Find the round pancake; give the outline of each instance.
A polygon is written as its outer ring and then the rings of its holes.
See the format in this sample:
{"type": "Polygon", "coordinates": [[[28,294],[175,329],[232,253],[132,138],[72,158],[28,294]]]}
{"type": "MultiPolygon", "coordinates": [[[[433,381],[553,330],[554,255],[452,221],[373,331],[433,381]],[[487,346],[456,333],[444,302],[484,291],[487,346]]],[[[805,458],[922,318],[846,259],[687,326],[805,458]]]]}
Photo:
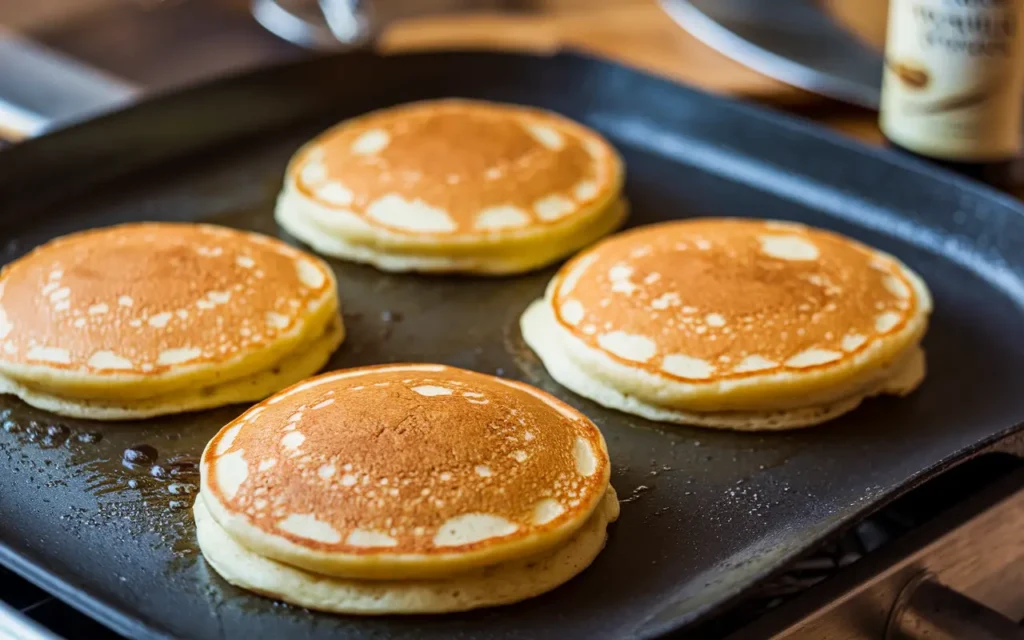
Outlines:
{"type": "Polygon", "coordinates": [[[626,207],[618,200],[623,178],[622,163],[613,147],[595,132],[556,114],[531,108],[464,100],[440,100],[414,103],[375,112],[338,124],[302,148],[290,162],[275,216],[287,231],[323,252],[390,270],[512,272],[536,267],[559,258],[615,228],[625,216],[626,207]]]}
{"type": "Polygon", "coordinates": [[[784,428],[816,424],[854,408],[863,398],[880,393],[907,393],[919,384],[925,371],[918,345],[926,329],[931,306],[930,295],[922,280],[895,258],[838,235],[796,224],[732,219],[701,219],[646,226],[611,238],[572,259],[551,281],[544,300],[529,307],[521,322],[524,337],[559,383],[603,404],[656,419],[741,429],[784,428]]]}
{"type": "Polygon", "coordinates": [[[329,577],[311,573],[261,556],[243,547],[228,535],[210,515],[200,493],[194,508],[198,541],[204,557],[221,576],[230,583],[262,595],[312,609],[334,613],[371,615],[445,613],[513,603],[547,592],[566,582],[585,569],[603,548],[607,537],[607,524],[618,518],[619,506],[614,490],[609,486],[602,503],[579,530],[564,544],[542,555],[523,560],[513,560],[448,578],[412,580],[364,580],[329,577]]]}
{"type": "Polygon", "coordinates": [[[528,385],[446,366],[405,364],[363,368],[330,373],[299,384],[260,403],[221,430],[206,447],[201,460],[201,487],[208,510],[233,539],[257,554],[320,574],[351,578],[384,579],[437,578],[545,552],[565,542],[591,516],[608,487],[609,461],[602,435],[590,421],[569,406],[528,385]]]}
{"type": "Polygon", "coordinates": [[[4,268],[0,276],[0,373],[12,387],[70,400],[130,405],[142,400],[234,380],[266,371],[308,349],[332,349],[342,337],[334,276],[324,262],[268,237],[207,225],[156,223],[137,223],[72,234],[42,246],[4,268]],[[336,335],[333,342],[322,339],[332,330],[336,335]]]}

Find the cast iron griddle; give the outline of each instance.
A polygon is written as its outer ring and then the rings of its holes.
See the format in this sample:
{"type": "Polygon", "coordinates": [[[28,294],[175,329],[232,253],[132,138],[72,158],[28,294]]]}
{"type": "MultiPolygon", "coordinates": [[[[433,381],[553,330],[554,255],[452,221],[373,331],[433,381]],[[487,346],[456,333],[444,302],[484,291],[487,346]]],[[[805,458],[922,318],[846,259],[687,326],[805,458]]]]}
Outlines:
{"type": "Polygon", "coordinates": [[[510,101],[552,108],[604,132],[626,157],[633,225],[701,215],[755,216],[797,220],[837,230],[899,256],[925,277],[935,294],[934,322],[925,342],[931,372],[921,390],[906,399],[877,399],[828,426],[781,434],[736,434],[662,425],[605,410],[558,387],[524,346],[516,324],[519,314],[543,289],[553,270],[506,279],[381,274],[371,268],[335,262],[350,335],[329,368],[395,361],[436,361],[521,379],[553,392],[591,416],[606,434],[613,462],[613,482],[625,504],[605,550],[588,571],[555,592],[518,605],[459,615],[377,619],[319,615],[234,590],[212,574],[195,552],[188,491],[195,474],[187,460],[241,407],[127,424],[62,421],[6,397],[0,403],[11,411],[0,432],[0,561],[129,636],[207,638],[485,638],[651,637],[718,612],[748,587],[825,536],[921,481],[1017,429],[1024,415],[1019,373],[1024,352],[1024,210],[1018,203],[974,183],[837,138],[810,125],[681,87],[625,68],[575,55],[549,57],[456,53],[387,57],[343,55],[267,70],[169,96],[0,153],[0,219],[6,261],[61,233],[130,220],[201,220],[278,234],[271,212],[286,160],[301,143],[332,122],[371,109],[414,99],[454,95],[510,101]],[[148,463],[129,469],[120,463],[123,449],[145,443],[159,450],[157,478],[148,463]]]}

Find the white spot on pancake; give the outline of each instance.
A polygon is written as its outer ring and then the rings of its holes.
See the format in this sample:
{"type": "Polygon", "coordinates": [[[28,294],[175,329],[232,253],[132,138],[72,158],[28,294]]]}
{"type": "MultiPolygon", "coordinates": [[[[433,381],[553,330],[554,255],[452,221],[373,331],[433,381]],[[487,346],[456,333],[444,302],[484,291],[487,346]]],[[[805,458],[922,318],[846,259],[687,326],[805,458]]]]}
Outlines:
{"type": "Polygon", "coordinates": [[[608,276],[609,279],[614,282],[618,281],[627,280],[633,275],[633,269],[631,266],[624,264],[617,264],[609,269],[608,276]]]}
{"type": "Polygon", "coordinates": [[[592,181],[581,181],[574,186],[573,190],[573,194],[576,200],[581,202],[588,201],[596,197],[598,193],[598,185],[592,181]]]}
{"type": "Polygon", "coordinates": [[[523,436],[524,440],[528,442],[533,440],[535,436],[532,432],[528,431],[526,431],[523,436]]]}
{"type": "Polygon", "coordinates": [[[627,333],[622,331],[615,331],[598,336],[597,340],[600,347],[624,359],[639,362],[647,362],[656,352],[657,348],[655,343],[646,337],[627,333]]]}
{"type": "Polygon", "coordinates": [[[202,310],[207,310],[215,308],[216,305],[209,301],[205,299],[199,299],[196,303],[197,307],[202,310]]]}
{"type": "Polygon", "coordinates": [[[55,282],[51,282],[41,287],[41,292],[43,295],[47,295],[54,291],[60,287],[59,283],[55,282]]]}
{"type": "Polygon", "coordinates": [[[575,287],[579,280],[586,270],[597,258],[597,254],[589,254],[579,259],[569,273],[564,277],[559,286],[559,294],[562,296],[568,296],[575,287]]]}
{"type": "MultiPolygon", "coordinates": [[[[237,436],[243,425],[241,422],[227,429],[218,441],[217,447],[215,449],[215,456],[222,456],[228,452],[237,436]]],[[[262,462],[259,469],[262,470],[262,462]]]]}
{"type": "Polygon", "coordinates": [[[353,192],[339,182],[335,181],[331,181],[318,187],[316,191],[316,196],[321,200],[331,205],[346,206],[350,205],[354,199],[353,192]]]}
{"type": "Polygon", "coordinates": [[[889,311],[878,315],[875,319],[875,328],[880,333],[886,333],[892,330],[900,322],[902,318],[900,314],[896,312],[889,311]]]}
{"type": "Polygon", "coordinates": [[[87,322],[85,318],[79,317],[74,320],[73,325],[76,328],[81,328],[86,326],[87,322]]]}
{"type": "Polygon", "coordinates": [[[311,410],[318,410],[327,407],[335,402],[335,398],[329,398],[316,404],[311,407],[311,410]]]}
{"type": "Polygon", "coordinates": [[[67,349],[52,347],[34,346],[29,349],[26,355],[27,359],[49,362],[66,364],[70,363],[70,355],[67,349]]]}
{"type": "Polygon", "coordinates": [[[66,299],[70,296],[70,289],[67,287],[62,287],[53,292],[49,297],[50,297],[51,302],[55,302],[66,299]]]}
{"type": "Polygon", "coordinates": [[[691,379],[705,379],[709,377],[714,370],[713,366],[705,360],[681,354],[672,354],[664,357],[661,369],[670,374],[681,377],[691,379]]]}
{"type": "Polygon", "coordinates": [[[225,304],[230,301],[231,295],[232,295],[230,291],[218,291],[214,290],[207,293],[207,297],[213,304],[225,304]]]}
{"type": "Polygon", "coordinates": [[[535,202],[533,206],[535,212],[540,219],[546,221],[551,221],[556,220],[569,214],[575,210],[576,206],[570,199],[558,194],[554,194],[540,199],[535,202]]]}
{"type": "Polygon", "coordinates": [[[499,167],[491,167],[484,171],[484,176],[486,180],[491,180],[491,181],[499,179],[503,176],[505,172],[503,168],[499,167]]]}
{"type": "Polygon", "coordinates": [[[450,481],[452,478],[451,474],[448,472],[441,472],[438,477],[441,481],[446,482],[450,481]]]}
{"type": "Polygon", "coordinates": [[[123,295],[118,298],[118,303],[120,306],[129,307],[133,306],[134,302],[132,298],[126,295],[123,295]]]}
{"type": "Polygon", "coordinates": [[[93,353],[90,357],[87,363],[90,367],[97,369],[131,369],[133,365],[131,361],[118,355],[111,351],[101,350],[93,353]]]}
{"type": "Polygon", "coordinates": [[[54,304],[54,309],[57,311],[67,311],[70,307],[70,302],[67,300],[63,300],[54,304]]]}
{"type": "Polygon", "coordinates": [[[532,518],[533,523],[539,525],[545,524],[553,520],[562,514],[565,510],[563,506],[557,501],[551,498],[546,498],[535,505],[532,518]]]}
{"type": "Polygon", "coordinates": [[[786,360],[785,364],[790,367],[800,368],[816,366],[837,360],[843,357],[841,353],[833,350],[814,348],[810,348],[793,356],[786,360]]]}
{"type": "Polygon", "coordinates": [[[106,314],[109,310],[109,306],[105,303],[99,303],[88,306],[87,313],[90,315],[97,315],[106,314]]]}
{"type": "Polygon", "coordinates": [[[5,338],[15,326],[10,321],[3,306],[0,306],[0,339],[5,338]]]}
{"type": "Polygon", "coordinates": [[[597,463],[591,444],[584,438],[577,436],[573,446],[573,453],[576,469],[579,474],[586,477],[591,476],[596,471],[597,463]]]}
{"type": "Polygon", "coordinates": [[[761,251],[765,254],[779,259],[795,261],[804,261],[817,259],[819,255],[819,250],[813,243],[802,237],[794,235],[772,235],[760,237],[761,245],[761,251]]]}
{"type": "Polygon", "coordinates": [[[320,477],[326,479],[333,477],[336,473],[336,469],[334,465],[330,464],[325,464],[320,467],[317,472],[320,477]]]}
{"type": "Polygon", "coordinates": [[[844,336],[840,344],[844,350],[849,352],[854,351],[866,342],[867,337],[859,334],[851,334],[844,336]]]}
{"type": "Polygon", "coordinates": [[[282,314],[271,311],[265,313],[265,321],[267,325],[276,329],[285,329],[289,324],[289,318],[282,314]]]}
{"type": "Polygon", "coordinates": [[[258,466],[258,471],[263,472],[268,470],[274,467],[277,462],[276,458],[269,458],[261,461],[258,466]]]}
{"type": "Polygon", "coordinates": [[[281,444],[285,449],[294,450],[301,446],[306,438],[300,431],[291,431],[281,438],[281,444]]]}
{"type": "Polygon", "coordinates": [[[732,370],[737,373],[744,373],[764,370],[773,368],[778,366],[778,363],[759,355],[749,355],[739,362],[732,370]]]}
{"type": "Polygon", "coordinates": [[[667,309],[669,306],[680,303],[680,298],[676,292],[666,292],[651,301],[651,308],[655,310],[662,310],[667,309]]]}
{"type": "Polygon", "coordinates": [[[508,205],[485,208],[477,214],[474,224],[475,228],[483,230],[494,230],[524,226],[530,222],[530,217],[527,212],[518,207],[508,205]]]}
{"type": "Polygon", "coordinates": [[[248,466],[243,456],[245,450],[239,450],[217,458],[215,462],[217,485],[228,499],[233,499],[237,493],[238,489],[248,476],[248,466]]]}
{"type": "Polygon", "coordinates": [[[352,144],[350,148],[353,153],[359,155],[370,155],[378,153],[387,147],[390,142],[390,136],[387,131],[379,129],[371,129],[361,134],[352,144]]]}
{"type": "Polygon", "coordinates": [[[507,536],[518,530],[518,525],[502,517],[484,513],[470,513],[453,517],[444,522],[433,537],[433,545],[440,547],[460,546],[492,538],[507,536]]]}
{"type": "Polygon", "coordinates": [[[435,396],[450,395],[453,393],[451,389],[439,386],[431,385],[420,385],[422,386],[413,387],[412,391],[422,396],[426,396],[430,397],[435,396]]]}
{"type": "Polygon", "coordinates": [[[374,201],[366,208],[366,212],[369,217],[383,224],[400,229],[419,232],[451,232],[456,230],[456,224],[445,210],[433,207],[420,200],[409,201],[397,194],[388,194],[374,201]]]}
{"type": "Polygon", "coordinates": [[[578,300],[571,299],[564,302],[561,307],[561,315],[565,321],[574,326],[576,326],[583,318],[585,314],[585,310],[583,306],[578,300]]]}
{"type": "Polygon", "coordinates": [[[341,485],[346,486],[354,486],[357,481],[357,477],[352,474],[347,473],[342,476],[341,481],[341,485]]]}
{"type": "Polygon", "coordinates": [[[300,177],[301,181],[307,184],[312,185],[319,183],[327,177],[327,167],[321,162],[312,161],[305,164],[300,171],[300,177]]]}
{"type": "Polygon", "coordinates": [[[235,263],[240,267],[247,269],[250,269],[255,266],[255,262],[250,256],[241,255],[236,257],[235,263]]]}
{"type": "Polygon", "coordinates": [[[475,465],[475,472],[481,477],[492,477],[492,472],[491,468],[486,465],[475,465]]]}
{"type": "Polygon", "coordinates": [[[201,349],[193,347],[178,348],[168,349],[160,352],[156,362],[161,365],[169,365],[178,364],[190,361],[199,357],[202,353],[201,349]]]}
{"type": "Polygon", "coordinates": [[[217,257],[223,254],[223,248],[218,246],[212,248],[203,246],[199,246],[194,250],[200,255],[207,257],[217,257]]]}
{"type": "Polygon", "coordinates": [[[525,462],[529,457],[527,453],[522,450],[516,450],[511,454],[513,458],[519,463],[525,462]]]}
{"type": "Polygon", "coordinates": [[[390,547],[395,546],[399,543],[396,539],[384,533],[376,531],[360,529],[355,529],[350,532],[346,539],[346,543],[351,546],[360,547],[390,547]]]}
{"type": "Polygon", "coordinates": [[[565,143],[564,138],[561,133],[554,129],[540,124],[531,123],[524,125],[525,129],[541,144],[547,148],[553,150],[559,150],[563,148],[565,143]]]}
{"type": "Polygon", "coordinates": [[[320,520],[312,514],[291,514],[276,523],[276,527],[281,530],[301,538],[327,543],[336,543],[341,541],[341,534],[328,523],[320,520]]]}
{"type": "Polygon", "coordinates": [[[171,312],[162,312],[149,317],[147,322],[151,327],[158,328],[164,328],[173,316],[171,312]]]}
{"type": "Polygon", "coordinates": [[[317,289],[324,285],[326,277],[323,273],[317,266],[307,259],[303,258],[299,258],[295,262],[296,269],[298,277],[301,283],[308,288],[313,289],[317,289]]]}
{"type": "Polygon", "coordinates": [[[723,327],[726,323],[726,319],[721,315],[717,313],[709,313],[704,318],[705,322],[708,326],[715,327],[723,327]]]}

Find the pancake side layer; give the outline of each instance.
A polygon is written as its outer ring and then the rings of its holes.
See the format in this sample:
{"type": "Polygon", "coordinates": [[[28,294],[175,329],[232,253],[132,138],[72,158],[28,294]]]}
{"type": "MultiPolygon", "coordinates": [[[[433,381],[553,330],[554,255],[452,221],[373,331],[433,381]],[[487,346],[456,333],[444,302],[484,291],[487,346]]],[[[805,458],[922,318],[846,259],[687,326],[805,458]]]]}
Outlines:
{"type": "Polygon", "coordinates": [[[344,339],[345,333],[339,318],[334,318],[321,332],[320,337],[308,343],[270,367],[238,378],[146,398],[124,399],[121,403],[106,399],[64,397],[22,384],[0,374],[0,393],[12,394],[34,407],[71,418],[112,421],[142,419],[156,416],[188,412],[239,403],[260,400],[319,371],[344,339]]]}
{"type": "MultiPolygon", "coordinates": [[[[594,375],[570,357],[564,346],[565,336],[559,335],[545,301],[539,300],[531,304],[521,319],[521,330],[525,341],[541,360],[549,374],[561,385],[606,407],[637,415],[651,420],[746,431],[779,430],[813,426],[835,418],[856,408],[864,399],[881,394],[905,395],[918,388],[925,375],[925,360],[923,350],[915,343],[891,361],[874,369],[868,375],[829,390],[828,395],[815,404],[813,397],[808,397],[808,404],[781,409],[714,411],[699,411],[677,406],[664,406],[653,403],[647,397],[658,396],[657,381],[650,381],[646,397],[625,393],[594,375]]],[[[673,383],[661,380],[663,386],[673,383]]]]}
{"type": "Polygon", "coordinates": [[[509,561],[449,578],[428,580],[359,580],[323,576],[263,557],[243,547],[222,529],[206,508],[202,494],[197,498],[194,510],[199,545],[205,559],[229,583],[265,596],[315,610],[336,613],[369,615],[445,613],[513,603],[550,591],[582,572],[602,550],[607,538],[607,525],[618,518],[619,506],[614,490],[609,486],[602,504],[579,530],[563,545],[541,556],[509,561]]]}

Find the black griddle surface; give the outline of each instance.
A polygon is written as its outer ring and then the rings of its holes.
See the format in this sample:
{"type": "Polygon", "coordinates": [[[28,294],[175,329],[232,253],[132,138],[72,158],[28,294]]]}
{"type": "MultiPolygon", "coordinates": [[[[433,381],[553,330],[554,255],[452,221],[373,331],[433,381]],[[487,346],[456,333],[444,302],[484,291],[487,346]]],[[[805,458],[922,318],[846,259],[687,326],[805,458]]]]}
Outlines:
{"type": "Polygon", "coordinates": [[[633,225],[703,215],[787,218],[839,231],[898,256],[925,277],[935,295],[935,314],[925,345],[931,371],[921,390],[906,399],[877,399],[827,426],[781,434],[737,434],[658,424],[603,409],[555,385],[523,344],[516,322],[522,309],[541,293],[553,270],[503,279],[382,274],[368,267],[334,262],[350,335],[328,368],[398,361],[435,361],[524,380],[552,392],[591,416],[607,437],[613,464],[612,482],[625,503],[605,551],[587,571],[561,589],[519,605],[448,616],[371,619],[316,614],[243,593],[219,580],[196,554],[187,485],[196,479],[188,463],[220,426],[243,410],[243,406],[139,423],[109,424],[62,420],[2,397],[0,428],[0,561],[130,637],[244,638],[484,638],[650,637],[718,612],[755,583],[826,536],[940,471],[1014,431],[1024,417],[1019,364],[1024,358],[1024,211],[1018,203],[976,184],[844,140],[801,122],[700,93],[615,65],[569,54],[548,58],[506,54],[456,53],[382,57],[350,54],[275,68],[186,91],[0,152],[0,224],[5,262],[60,233],[132,220],[200,220],[280,235],[271,213],[285,163],[300,144],[333,121],[373,108],[415,99],[450,95],[504,100],[551,108],[603,131],[625,156],[633,225]],[[158,449],[164,477],[120,464],[123,449],[143,442],[158,449]]]}

